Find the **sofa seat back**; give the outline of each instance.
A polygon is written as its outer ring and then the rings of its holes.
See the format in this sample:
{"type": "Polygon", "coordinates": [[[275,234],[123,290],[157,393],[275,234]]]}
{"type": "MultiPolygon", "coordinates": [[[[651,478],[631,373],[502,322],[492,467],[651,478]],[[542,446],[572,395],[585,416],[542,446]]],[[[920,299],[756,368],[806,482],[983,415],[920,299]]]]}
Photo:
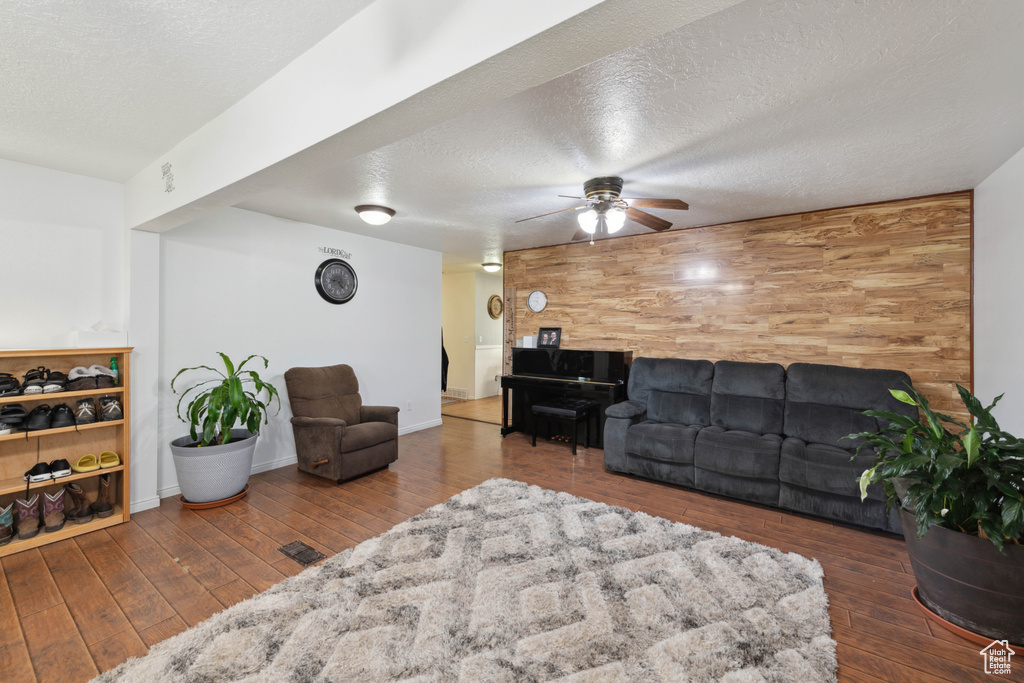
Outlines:
{"type": "Polygon", "coordinates": [[[714,365],[706,360],[636,358],[631,367],[628,389],[629,400],[645,403],[647,407],[647,418],[652,421],[699,426],[710,425],[710,405],[714,365]]]}

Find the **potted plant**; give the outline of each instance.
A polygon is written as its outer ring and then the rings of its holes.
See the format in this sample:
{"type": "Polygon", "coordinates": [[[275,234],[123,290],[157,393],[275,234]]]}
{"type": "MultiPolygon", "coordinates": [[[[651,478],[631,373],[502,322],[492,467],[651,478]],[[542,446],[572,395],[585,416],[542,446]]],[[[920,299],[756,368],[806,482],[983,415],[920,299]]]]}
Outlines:
{"type": "Polygon", "coordinates": [[[917,585],[917,596],[924,607],[955,627],[982,636],[974,641],[1004,640],[1024,644],[1024,484],[1024,442],[1001,430],[991,412],[1002,396],[986,407],[964,387],[957,385],[960,397],[973,421],[968,425],[931,409],[927,400],[916,391],[890,391],[897,400],[917,407],[923,419],[914,419],[889,411],[867,411],[863,414],[888,422],[880,432],[852,434],[848,437],[865,439],[858,449],[869,446],[877,450],[874,462],[859,478],[863,501],[869,485],[880,481],[885,491],[887,510],[897,503],[917,585]]]}
{"type": "Polygon", "coordinates": [[[171,390],[180,396],[176,409],[179,419],[190,425],[189,435],[172,441],[171,448],[183,501],[191,504],[224,501],[244,492],[250,472],[260,423],[268,424],[270,403],[276,398],[280,410],[280,401],[277,389],[261,378],[257,371],[244,368],[253,359],[263,360],[264,368],[268,367],[268,359],[259,355],[251,355],[236,366],[225,353],[219,353],[224,365],[224,371],[203,365],[180,370],[171,381],[171,390]],[[201,370],[209,371],[214,377],[194,381],[183,388],[174,385],[183,374],[201,370]]]}

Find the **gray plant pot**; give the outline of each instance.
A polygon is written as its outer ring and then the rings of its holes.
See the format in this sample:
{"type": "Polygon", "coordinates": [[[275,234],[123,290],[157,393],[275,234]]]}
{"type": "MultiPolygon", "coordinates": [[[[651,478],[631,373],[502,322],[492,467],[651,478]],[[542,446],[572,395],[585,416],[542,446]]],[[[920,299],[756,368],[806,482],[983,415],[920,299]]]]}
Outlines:
{"type": "Polygon", "coordinates": [[[226,499],[243,491],[250,475],[253,457],[258,435],[243,429],[231,430],[232,439],[228,444],[199,447],[189,447],[195,443],[189,435],[172,441],[170,445],[173,457],[179,485],[183,498],[190,503],[207,503],[226,499]]]}

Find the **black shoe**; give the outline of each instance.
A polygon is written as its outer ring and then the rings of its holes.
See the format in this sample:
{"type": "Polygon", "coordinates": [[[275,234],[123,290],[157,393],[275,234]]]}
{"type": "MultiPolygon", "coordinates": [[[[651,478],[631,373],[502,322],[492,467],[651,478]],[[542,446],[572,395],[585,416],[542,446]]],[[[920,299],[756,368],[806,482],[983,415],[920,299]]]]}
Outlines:
{"type": "Polygon", "coordinates": [[[75,417],[76,423],[80,425],[84,424],[88,424],[96,422],[96,407],[92,398],[84,398],[76,402],[75,417]]]}
{"type": "Polygon", "coordinates": [[[29,413],[25,426],[26,430],[30,431],[50,429],[52,420],[52,411],[49,405],[44,404],[38,406],[29,413]]]}
{"type": "Polygon", "coordinates": [[[72,474],[70,463],[65,459],[57,459],[48,464],[52,478],[56,479],[60,477],[69,476],[72,474]]]}
{"type": "Polygon", "coordinates": [[[49,466],[45,463],[36,463],[29,471],[25,473],[24,478],[27,482],[34,483],[48,480],[52,478],[52,474],[49,466]]]}
{"type": "Polygon", "coordinates": [[[68,383],[67,375],[57,371],[51,371],[48,374],[42,389],[44,393],[49,393],[62,392],[66,390],[68,383]]]}
{"type": "Polygon", "coordinates": [[[0,373],[0,397],[17,395],[21,394],[20,382],[9,373],[0,373]]]}
{"type": "Polygon", "coordinates": [[[103,396],[100,402],[100,421],[111,421],[123,419],[123,413],[119,399],[111,396],[103,396]]]}
{"type": "Polygon", "coordinates": [[[52,419],[50,427],[55,428],[72,427],[76,425],[76,419],[73,411],[68,405],[63,403],[55,406],[52,412],[52,419]]]}

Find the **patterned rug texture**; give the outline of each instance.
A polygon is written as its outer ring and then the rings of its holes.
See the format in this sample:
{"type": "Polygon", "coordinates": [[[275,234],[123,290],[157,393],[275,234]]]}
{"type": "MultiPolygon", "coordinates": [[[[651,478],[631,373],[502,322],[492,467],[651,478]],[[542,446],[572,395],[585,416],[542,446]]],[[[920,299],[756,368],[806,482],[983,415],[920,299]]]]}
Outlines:
{"type": "Polygon", "coordinates": [[[565,683],[636,681],[814,682],[836,680],[836,661],[820,564],[805,557],[585,499],[503,479],[492,479],[324,562],[153,647],[146,656],[128,661],[95,680],[155,683],[165,681],[343,681],[472,682],[561,681],[565,683]]]}

